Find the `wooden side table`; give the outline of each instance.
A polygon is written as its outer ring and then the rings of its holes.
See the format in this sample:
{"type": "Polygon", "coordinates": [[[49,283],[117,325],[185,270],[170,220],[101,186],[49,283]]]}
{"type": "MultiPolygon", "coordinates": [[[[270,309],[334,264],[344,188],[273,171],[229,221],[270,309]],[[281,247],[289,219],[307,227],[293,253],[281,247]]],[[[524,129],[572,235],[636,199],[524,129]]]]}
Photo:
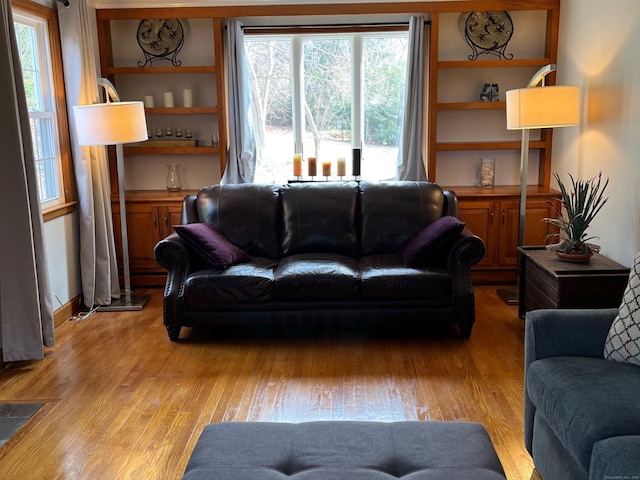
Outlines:
{"type": "Polygon", "coordinates": [[[544,247],[519,247],[519,317],[524,317],[525,313],[532,310],[546,308],[598,308],[619,307],[629,277],[629,269],[600,254],[595,253],[588,263],[578,264],[561,261],[553,252],[547,252],[544,247]]]}

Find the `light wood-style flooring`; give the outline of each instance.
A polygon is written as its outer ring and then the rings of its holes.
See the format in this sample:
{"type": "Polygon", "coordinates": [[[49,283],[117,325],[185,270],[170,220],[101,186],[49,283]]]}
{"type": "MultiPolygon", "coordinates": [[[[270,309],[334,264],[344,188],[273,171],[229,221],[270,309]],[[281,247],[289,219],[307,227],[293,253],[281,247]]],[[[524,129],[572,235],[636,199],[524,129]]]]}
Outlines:
{"type": "Polygon", "coordinates": [[[43,361],[9,364],[0,373],[0,402],[42,402],[46,405],[0,449],[0,478],[7,480],[71,479],[180,479],[202,428],[208,423],[223,421],[252,421],[369,420],[373,421],[440,420],[475,421],[486,425],[509,480],[539,480],[523,444],[523,321],[517,317],[517,307],[507,306],[495,295],[496,286],[480,286],[476,288],[476,323],[470,340],[460,340],[456,330],[416,334],[405,331],[397,335],[324,328],[295,332],[228,332],[221,337],[203,331],[184,329],[180,343],[171,343],[162,324],[162,290],[149,290],[151,301],[142,312],[97,313],[81,321],[67,321],[57,328],[57,346],[48,350],[43,361]]]}

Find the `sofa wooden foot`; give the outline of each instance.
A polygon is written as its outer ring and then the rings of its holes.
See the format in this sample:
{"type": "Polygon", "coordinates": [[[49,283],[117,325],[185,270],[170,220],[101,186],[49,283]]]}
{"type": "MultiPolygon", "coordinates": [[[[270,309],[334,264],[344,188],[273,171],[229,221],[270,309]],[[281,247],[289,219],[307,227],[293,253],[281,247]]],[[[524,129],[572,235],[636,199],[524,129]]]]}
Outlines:
{"type": "Polygon", "coordinates": [[[174,342],[178,342],[180,334],[181,328],[180,326],[166,326],[166,327],[170,341],[174,342]]]}
{"type": "Polygon", "coordinates": [[[463,339],[469,339],[471,335],[473,324],[465,324],[459,323],[459,328],[460,334],[463,339]]]}

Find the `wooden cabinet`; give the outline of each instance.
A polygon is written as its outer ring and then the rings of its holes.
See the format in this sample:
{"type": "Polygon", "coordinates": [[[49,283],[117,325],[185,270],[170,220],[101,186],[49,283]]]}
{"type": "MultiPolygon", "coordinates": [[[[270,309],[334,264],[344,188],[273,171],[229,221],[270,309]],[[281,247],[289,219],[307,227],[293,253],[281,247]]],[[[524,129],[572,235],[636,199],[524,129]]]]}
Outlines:
{"type": "MultiPolygon", "coordinates": [[[[519,199],[517,189],[506,187],[491,189],[493,194],[485,193],[480,196],[474,187],[449,187],[458,194],[460,218],[472,231],[485,241],[486,251],[485,256],[473,269],[474,280],[478,282],[515,282],[518,257],[519,199]]],[[[552,190],[537,187],[530,187],[528,193],[524,245],[544,245],[550,232],[549,224],[543,222],[543,218],[555,216],[554,204],[558,201],[557,196],[552,190]]]]}
{"type": "MultiPolygon", "coordinates": [[[[156,263],[153,257],[153,250],[158,241],[173,233],[172,226],[181,224],[181,217],[182,201],[187,192],[174,193],[146,191],[128,191],[126,197],[127,225],[132,286],[163,286],[166,279],[166,271],[156,263]]],[[[116,250],[119,261],[122,257],[121,245],[120,216],[119,203],[113,203],[114,230],[117,238],[116,250]]]]}

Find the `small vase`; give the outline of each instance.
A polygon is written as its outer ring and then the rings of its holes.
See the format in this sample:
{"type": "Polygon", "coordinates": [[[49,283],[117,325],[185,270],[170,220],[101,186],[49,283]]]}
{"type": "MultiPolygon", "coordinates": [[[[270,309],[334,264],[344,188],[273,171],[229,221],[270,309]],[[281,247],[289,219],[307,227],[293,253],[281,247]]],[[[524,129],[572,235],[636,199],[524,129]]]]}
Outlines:
{"type": "Polygon", "coordinates": [[[589,261],[593,254],[592,252],[581,254],[573,254],[560,252],[556,252],[556,253],[560,260],[567,262],[574,263],[585,263],[589,261]]]}
{"type": "Polygon", "coordinates": [[[173,192],[178,192],[182,189],[181,180],[179,174],[179,165],[174,163],[167,165],[168,171],[166,181],[166,187],[168,191],[173,192]]]}

